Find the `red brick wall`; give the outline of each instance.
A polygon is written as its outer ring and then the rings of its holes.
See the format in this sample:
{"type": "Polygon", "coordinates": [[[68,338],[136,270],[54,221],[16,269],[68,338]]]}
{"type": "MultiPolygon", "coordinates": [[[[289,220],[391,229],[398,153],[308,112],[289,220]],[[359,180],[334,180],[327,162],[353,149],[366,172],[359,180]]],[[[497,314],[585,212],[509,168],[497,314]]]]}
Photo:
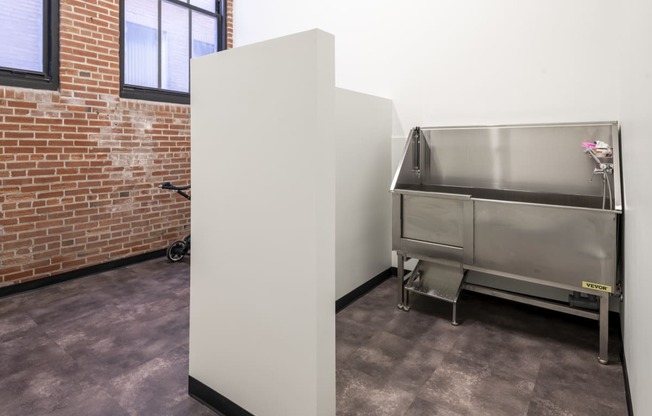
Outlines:
{"type": "MultiPolygon", "coordinates": [[[[119,97],[119,0],[60,0],[60,89],[54,92],[0,86],[0,286],[27,281],[164,248],[172,241],[183,237],[189,231],[190,205],[185,199],[155,186],[165,181],[186,185],[190,180],[190,106],[123,99],[119,97]]],[[[228,16],[228,31],[232,35],[232,19],[228,16]]],[[[232,0],[228,0],[228,11],[232,10],[232,0]]]]}

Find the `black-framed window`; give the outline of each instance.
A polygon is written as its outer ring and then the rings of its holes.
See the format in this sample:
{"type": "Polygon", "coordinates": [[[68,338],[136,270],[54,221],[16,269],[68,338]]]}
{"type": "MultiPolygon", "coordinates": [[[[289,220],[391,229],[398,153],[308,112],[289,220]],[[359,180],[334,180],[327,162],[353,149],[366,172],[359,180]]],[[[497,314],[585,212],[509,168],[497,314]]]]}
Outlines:
{"type": "Polygon", "coordinates": [[[58,0],[22,0],[20,1],[3,1],[0,10],[0,85],[57,90],[58,86],[59,29],[58,24],[59,15],[58,0]]]}
{"type": "Polygon", "coordinates": [[[190,73],[190,59],[224,49],[225,44],[224,3],[218,0],[121,0],[121,97],[168,102],[189,103],[190,73]]]}

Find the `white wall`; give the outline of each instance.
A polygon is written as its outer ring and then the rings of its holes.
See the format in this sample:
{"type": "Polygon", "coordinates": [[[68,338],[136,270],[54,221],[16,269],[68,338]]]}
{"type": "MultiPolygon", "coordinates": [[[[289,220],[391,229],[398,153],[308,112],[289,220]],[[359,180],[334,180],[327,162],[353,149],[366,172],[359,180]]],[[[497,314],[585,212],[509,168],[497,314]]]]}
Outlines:
{"type": "Polygon", "coordinates": [[[393,149],[401,149],[403,138],[412,126],[544,122],[621,120],[622,126],[626,223],[625,227],[626,259],[625,347],[635,412],[639,415],[652,414],[652,363],[649,353],[652,349],[651,330],[648,317],[652,315],[652,303],[646,300],[652,284],[647,275],[652,265],[649,213],[651,209],[647,144],[651,139],[652,91],[650,2],[646,0],[625,0],[621,2],[606,0],[501,0],[487,1],[407,0],[400,2],[385,0],[360,0],[344,2],[236,0],[235,5],[235,44],[240,45],[312,27],[320,27],[336,36],[337,86],[391,98],[394,104],[393,149]]]}
{"type": "Polygon", "coordinates": [[[275,416],[332,416],[335,412],[335,148],[334,109],[335,102],[333,37],[316,30],[297,35],[206,56],[192,61],[192,175],[193,179],[191,291],[190,304],[190,375],[253,414],[275,416]]]}
{"type": "Polygon", "coordinates": [[[619,3],[607,0],[550,1],[520,0],[501,0],[487,1],[407,0],[399,3],[387,0],[360,0],[344,2],[326,2],[287,0],[268,2],[253,0],[238,0],[234,6],[234,34],[236,46],[311,27],[320,27],[336,36],[336,84],[340,87],[391,98],[396,108],[396,132],[407,133],[412,126],[474,124],[611,120],[618,117],[617,59],[613,57],[618,46],[614,18],[619,3]]]}
{"type": "Polygon", "coordinates": [[[652,292],[652,221],[650,217],[652,213],[651,155],[649,150],[652,143],[652,37],[652,3],[648,1],[628,0],[623,2],[621,52],[619,58],[622,63],[622,100],[621,127],[623,156],[625,207],[625,271],[624,336],[624,344],[634,415],[652,415],[652,319],[652,304],[649,297],[652,292]]]}
{"type": "Polygon", "coordinates": [[[391,263],[391,202],[388,186],[391,177],[390,162],[391,114],[391,102],[390,100],[337,88],[336,93],[336,160],[336,295],[338,299],[355,289],[376,275],[388,269],[391,263]]]}

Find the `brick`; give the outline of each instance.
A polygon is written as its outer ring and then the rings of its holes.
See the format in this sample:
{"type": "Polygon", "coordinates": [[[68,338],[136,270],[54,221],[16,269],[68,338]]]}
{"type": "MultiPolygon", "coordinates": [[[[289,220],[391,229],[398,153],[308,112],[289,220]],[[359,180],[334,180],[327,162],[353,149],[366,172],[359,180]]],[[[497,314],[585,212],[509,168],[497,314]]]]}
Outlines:
{"type": "Polygon", "coordinates": [[[16,280],[21,280],[28,277],[34,276],[34,270],[28,270],[4,275],[3,280],[7,282],[13,281],[16,280]]]}
{"type": "Polygon", "coordinates": [[[19,248],[24,247],[28,247],[32,245],[32,243],[31,239],[25,238],[16,241],[4,243],[3,246],[3,250],[10,250],[19,248]]]}
{"type": "Polygon", "coordinates": [[[17,234],[23,231],[34,230],[34,226],[33,222],[28,224],[12,225],[13,226],[5,227],[5,233],[10,234],[17,234]]]}
{"type": "Polygon", "coordinates": [[[19,116],[10,116],[8,115],[3,117],[6,124],[7,123],[28,124],[34,124],[35,119],[31,117],[19,116]]]}
{"type": "Polygon", "coordinates": [[[61,269],[61,265],[59,264],[52,264],[54,265],[49,265],[36,268],[34,271],[36,275],[42,275],[47,276],[51,274],[56,271],[61,269]]]}

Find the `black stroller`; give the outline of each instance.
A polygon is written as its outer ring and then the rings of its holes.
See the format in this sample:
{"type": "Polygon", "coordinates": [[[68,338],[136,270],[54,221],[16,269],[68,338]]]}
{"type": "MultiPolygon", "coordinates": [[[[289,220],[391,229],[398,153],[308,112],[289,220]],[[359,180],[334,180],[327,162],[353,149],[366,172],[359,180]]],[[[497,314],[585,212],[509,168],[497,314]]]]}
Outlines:
{"type": "MultiPolygon", "coordinates": [[[[191,238],[189,234],[182,240],[175,241],[167,248],[166,255],[171,262],[179,262],[185,255],[189,253],[191,244],[191,238]]],[[[159,186],[162,189],[174,191],[190,201],[192,197],[183,191],[190,189],[190,185],[179,187],[175,186],[169,182],[165,182],[159,186]]]]}

